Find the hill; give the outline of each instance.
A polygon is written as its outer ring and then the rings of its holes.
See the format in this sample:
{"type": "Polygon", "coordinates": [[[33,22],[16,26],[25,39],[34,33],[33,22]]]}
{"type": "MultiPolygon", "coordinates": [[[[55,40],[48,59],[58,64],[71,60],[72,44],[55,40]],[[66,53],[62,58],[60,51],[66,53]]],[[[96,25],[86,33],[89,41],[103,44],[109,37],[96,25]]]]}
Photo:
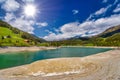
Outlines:
{"type": "Polygon", "coordinates": [[[101,34],[97,35],[97,36],[101,37],[105,37],[103,38],[108,37],[109,37],[117,33],[120,33],[120,25],[116,26],[115,26],[108,29],[101,33],[101,34]]]}
{"type": "Polygon", "coordinates": [[[44,40],[39,38],[32,34],[30,34],[26,32],[25,32],[13,27],[7,23],[3,21],[0,20],[0,46],[120,46],[120,25],[112,27],[106,30],[100,34],[97,35],[92,37],[74,37],[66,40],[56,41],[47,42],[44,40]]]}
{"type": "Polygon", "coordinates": [[[59,41],[54,41],[49,43],[50,45],[55,46],[78,46],[76,45],[81,46],[120,46],[120,24],[119,26],[115,26],[108,29],[103,32],[102,33],[92,37],[74,37],[70,39],[59,41]]]}
{"type": "Polygon", "coordinates": [[[34,35],[28,33],[20,30],[14,27],[13,27],[9,24],[1,20],[0,21],[0,46],[32,46],[37,45],[45,41],[45,40],[39,38],[34,35]]]}

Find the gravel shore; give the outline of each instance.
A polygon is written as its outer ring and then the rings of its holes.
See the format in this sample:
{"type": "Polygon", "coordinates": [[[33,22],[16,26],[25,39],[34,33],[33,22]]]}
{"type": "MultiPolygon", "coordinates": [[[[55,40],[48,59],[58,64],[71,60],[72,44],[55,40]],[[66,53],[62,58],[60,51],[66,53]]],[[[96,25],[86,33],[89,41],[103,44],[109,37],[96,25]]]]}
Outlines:
{"type": "Polygon", "coordinates": [[[106,52],[81,58],[67,58],[51,59],[39,61],[35,62],[31,64],[26,65],[18,67],[11,68],[2,70],[0,70],[0,80],[120,80],[120,50],[111,50],[106,52]]]}
{"type": "Polygon", "coordinates": [[[3,48],[0,47],[0,53],[5,53],[12,52],[16,52],[27,51],[31,51],[29,52],[34,51],[45,50],[52,49],[56,49],[56,47],[39,47],[35,46],[33,47],[3,47],[5,48],[1,47],[3,48]]]}

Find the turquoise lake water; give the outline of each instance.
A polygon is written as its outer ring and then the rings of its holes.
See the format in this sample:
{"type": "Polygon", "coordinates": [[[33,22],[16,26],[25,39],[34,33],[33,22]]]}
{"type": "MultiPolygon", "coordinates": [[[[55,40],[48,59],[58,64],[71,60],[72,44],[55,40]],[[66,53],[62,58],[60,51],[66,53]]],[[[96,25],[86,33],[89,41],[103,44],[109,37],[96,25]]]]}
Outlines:
{"type": "Polygon", "coordinates": [[[112,49],[108,48],[93,48],[77,47],[62,47],[64,48],[60,48],[52,50],[45,50],[34,52],[24,52],[10,53],[6,53],[0,54],[0,69],[13,67],[22,65],[31,63],[35,61],[40,60],[55,58],[59,58],[74,57],[82,57],[90,55],[95,54],[102,52],[104,52],[112,49]]]}

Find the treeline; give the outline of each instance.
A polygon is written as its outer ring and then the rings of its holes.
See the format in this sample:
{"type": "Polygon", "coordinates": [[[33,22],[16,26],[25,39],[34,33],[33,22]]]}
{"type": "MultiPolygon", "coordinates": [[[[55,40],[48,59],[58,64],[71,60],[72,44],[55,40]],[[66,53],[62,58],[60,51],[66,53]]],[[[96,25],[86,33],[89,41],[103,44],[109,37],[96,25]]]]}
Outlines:
{"type": "Polygon", "coordinates": [[[118,34],[115,34],[109,37],[105,38],[99,38],[91,39],[92,44],[95,46],[120,46],[120,33],[116,33],[118,34]]]}
{"type": "Polygon", "coordinates": [[[53,41],[42,44],[42,46],[58,46],[56,47],[61,46],[120,46],[120,33],[116,33],[118,34],[115,34],[111,36],[106,38],[98,37],[93,37],[87,40],[73,39],[75,40],[69,40],[57,41],[53,41]]]}

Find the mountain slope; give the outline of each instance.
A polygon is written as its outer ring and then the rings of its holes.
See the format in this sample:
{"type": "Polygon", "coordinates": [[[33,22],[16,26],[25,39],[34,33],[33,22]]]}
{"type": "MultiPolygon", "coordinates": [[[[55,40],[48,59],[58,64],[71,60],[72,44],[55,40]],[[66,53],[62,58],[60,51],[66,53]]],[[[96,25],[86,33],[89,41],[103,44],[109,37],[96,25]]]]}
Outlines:
{"type": "Polygon", "coordinates": [[[59,41],[54,42],[50,42],[50,45],[55,46],[73,46],[71,45],[76,46],[76,45],[81,46],[120,46],[120,24],[119,26],[115,26],[108,29],[103,32],[102,33],[92,37],[74,37],[70,39],[59,41]]]}
{"type": "Polygon", "coordinates": [[[16,28],[12,27],[12,26],[5,22],[0,20],[0,46],[33,46],[45,41],[45,40],[39,38],[34,35],[28,33],[20,30],[16,28]]]}
{"type": "Polygon", "coordinates": [[[108,37],[109,37],[117,33],[120,33],[120,25],[116,26],[115,26],[108,29],[101,33],[101,34],[97,35],[97,36],[101,37],[105,37],[103,38],[108,37]]]}

